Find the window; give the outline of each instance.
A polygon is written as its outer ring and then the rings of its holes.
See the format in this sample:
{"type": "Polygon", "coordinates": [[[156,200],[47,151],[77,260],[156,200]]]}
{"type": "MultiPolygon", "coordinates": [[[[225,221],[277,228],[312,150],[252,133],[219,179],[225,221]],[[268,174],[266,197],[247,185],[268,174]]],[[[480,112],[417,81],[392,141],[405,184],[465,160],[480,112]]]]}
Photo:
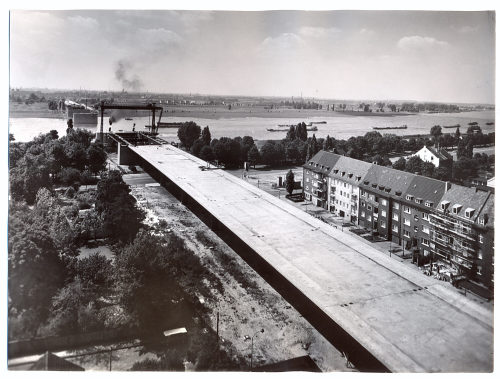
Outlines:
{"type": "Polygon", "coordinates": [[[372,221],[372,217],[369,215],[367,218],[367,220],[371,222],[372,221]]]}
{"type": "Polygon", "coordinates": [[[482,266],[477,266],[477,273],[478,275],[482,275],[482,266]]]}
{"type": "Polygon", "coordinates": [[[371,211],[372,210],[372,206],[371,205],[367,205],[367,210],[371,211]]]}
{"type": "Polygon", "coordinates": [[[306,179],[306,182],[309,182],[310,180],[310,178],[308,176],[306,179]]]}
{"type": "Polygon", "coordinates": [[[417,222],[419,219],[418,215],[416,213],[414,216],[414,220],[417,222]]]}
{"type": "Polygon", "coordinates": [[[403,233],[405,237],[410,237],[410,232],[406,230],[405,229],[403,233]]]}
{"type": "Polygon", "coordinates": [[[479,235],[479,243],[483,244],[484,242],[484,236],[483,235],[479,235]]]}
{"type": "Polygon", "coordinates": [[[428,234],[430,233],[430,230],[428,226],[426,226],[422,225],[422,232],[428,234]]]}
{"type": "Polygon", "coordinates": [[[414,232],[417,233],[418,231],[418,226],[414,226],[414,232]]]}
{"type": "Polygon", "coordinates": [[[410,200],[410,202],[413,198],[413,196],[411,195],[407,195],[406,198],[406,200],[410,200]]]}
{"type": "Polygon", "coordinates": [[[485,225],[485,221],[483,217],[482,216],[479,220],[480,225],[484,225],[483,226],[485,225]]]}
{"type": "Polygon", "coordinates": [[[380,221],[380,227],[385,228],[386,228],[386,224],[385,221],[380,221]]]}
{"type": "Polygon", "coordinates": [[[408,214],[411,214],[411,211],[409,207],[407,206],[403,206],[403,211],[408,214]]]}
{"type": "Polygon", "coordinates": [[[370,194],[369,197],[370,200],[373,201],[374,201],[374,195],[370,194]]]}
{"type": "Polygon", "coordinates": [[[393,220],[398,221],[399,221],[399,215],[395,213],[393,215],[393,220]]]}
{"type": "Polygon", "coordinates": [[[472,208],[467,208],[465,212],[465,216],[468,218],[471,218],[474,212],[474,209],[472,208]]]}
{"type": "Polygon", "coordinates": [[[422,238],[421,241],[422,245],[427,246],[429,246],[429,240],[428,240],[424,238],[422,238]]]}
{"type": "Polygon", "coordinates": [[[381,217],[386,217],[386,212],[387,211],[383,210],[381,212],[381,217]]]}
{"type": "Polygon", "coordinates": [[[404,225],[410,226],[411,224],[409,219],[405,218],[402,220],[404,221],[404,225]]]}
{"type": "Polygon", "coordinates": [[[309,190],[309,186],[306,186],[305,190],[306,189],[307,192],[309,190]]]}
{"type": "Polygon", "coordinates": [[[383,199],[381,201],[382,206],[387,206],[387,200],[383,199]]]}
{"type": "Polygon", "coordinates": [[[430,201],[426,201],[425,204],[425,206],[430,207],[432,207],[433,204],[434,203],[430,201]]]}
{"type": "Polygon", "coordinates": [[[417,204],[421,204],[422,203],[422,199],[417,199],[419,198],[415,199],[415,201],[417,204]]]}
{"type": "Polygon", "coordinates": [[[481,259],[483,258],[482,251],[478,251],[478,259],[482,260],[481,259]]]}
{"type": "Polygon", "coordinates": [[[427,220],[428,222],[429,218],[429,214],[427,213],[422,212],[422,216],[423,220],[427,220]]]}
{"type": "Polygon", "coordinates": [[[393,207],[395,210],[399,210],[400,206],[399,203],[394,203],[393,207]]]}
{"type": "Polygon", "coordinates": [[[364,207],[366,206],[364,205],[366,205],[364,201],[361,201],[361,206],[364,207]]]}
{"type": "Polygon", "coordinates": [[[363,217],[365,217],[365,213],[363,210],[361,213],[361,217],[365,218],[363,217]]]}
{"type": "Polygon", "coordinates": [[[398,232],[398,228],[397,225],[393,225],[392,227],[392,231],[394,232],[398,232]]]}

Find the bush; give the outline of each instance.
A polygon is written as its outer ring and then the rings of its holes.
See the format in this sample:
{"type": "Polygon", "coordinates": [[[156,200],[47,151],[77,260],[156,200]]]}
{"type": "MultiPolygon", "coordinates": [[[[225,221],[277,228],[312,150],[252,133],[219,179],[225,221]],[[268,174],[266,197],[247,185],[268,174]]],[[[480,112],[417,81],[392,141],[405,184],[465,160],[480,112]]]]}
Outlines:
{"type": "Polygon", "coordinates": [[[65,192],[64,195],[69,198],[74,198],[76,190],[72,187],[68,187],[65,192]]]}
{"type": "Polygon", "coordinates": [[[70,185],[74,184],[76,182],[80,182],[81,178],[81,176],[80,171],[74,168],[69,167],[61,169],[60,179],[63,184],[70,185]]]}

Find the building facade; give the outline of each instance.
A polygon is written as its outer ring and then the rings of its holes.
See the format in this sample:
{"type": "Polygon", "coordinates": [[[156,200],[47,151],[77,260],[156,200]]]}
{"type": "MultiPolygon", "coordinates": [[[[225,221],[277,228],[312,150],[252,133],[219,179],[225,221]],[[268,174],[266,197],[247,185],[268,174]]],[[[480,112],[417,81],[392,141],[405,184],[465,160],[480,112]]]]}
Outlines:
{"type": "Polygon", "coordinates": [[[320,151],[304,167],[304,197],[314,204],[330,211],[344,220],[363,227],[411,252],[416,263],[421,264],[426,262],[439,260],[455,272],[493,289],[494,254],[494,196],[492,192],[462,186],[405,172],[331,153],[320,151]]]}

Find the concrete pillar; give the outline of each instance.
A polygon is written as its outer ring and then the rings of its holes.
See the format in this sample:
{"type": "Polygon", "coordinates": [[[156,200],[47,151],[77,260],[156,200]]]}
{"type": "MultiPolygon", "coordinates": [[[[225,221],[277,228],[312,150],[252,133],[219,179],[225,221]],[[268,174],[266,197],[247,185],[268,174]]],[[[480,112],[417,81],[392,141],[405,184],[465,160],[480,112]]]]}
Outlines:
{"type": "Polygon", "coordinates": [[[130,149],[128,145],[123,144],[119,143],[121,144],[118,144],[118,164],[121,165],[134,165],[138,164],[138,159],[135,153],[130,149]]]}

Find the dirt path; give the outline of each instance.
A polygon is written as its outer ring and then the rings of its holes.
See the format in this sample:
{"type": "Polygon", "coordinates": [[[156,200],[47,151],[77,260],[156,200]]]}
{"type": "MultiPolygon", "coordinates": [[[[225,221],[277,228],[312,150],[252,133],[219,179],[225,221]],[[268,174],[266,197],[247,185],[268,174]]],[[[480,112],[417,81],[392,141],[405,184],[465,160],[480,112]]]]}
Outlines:
{"type": "Polygon", "coordinates": [[[212,328],[216,330],[217,311],[219,314],[219,333],[222,340],[230,341],[235,350],[230,353],[243,356],[250,362],[251,350],[251,337],[262,328],[265,333],[257,333],[254,339],[253,361],[256,366],[273,363],[309,354],[322,371],[354,371],[346,366],[346,361],[339,352],[327,341],[293,308],[228,246],[190,211],[162,187],[132,186],[132,193],[137,199],[139,203],[148,213],[147,218],[148,222],[167,221],[170,229],[185,240],[187,246],[195,252],[206,266],[219,278],[223,285],[223,294],[212,287],[213,297],[218,300],[213,303],[206,300],[205,304],[212,312],[211,320],[212,328]]]}

